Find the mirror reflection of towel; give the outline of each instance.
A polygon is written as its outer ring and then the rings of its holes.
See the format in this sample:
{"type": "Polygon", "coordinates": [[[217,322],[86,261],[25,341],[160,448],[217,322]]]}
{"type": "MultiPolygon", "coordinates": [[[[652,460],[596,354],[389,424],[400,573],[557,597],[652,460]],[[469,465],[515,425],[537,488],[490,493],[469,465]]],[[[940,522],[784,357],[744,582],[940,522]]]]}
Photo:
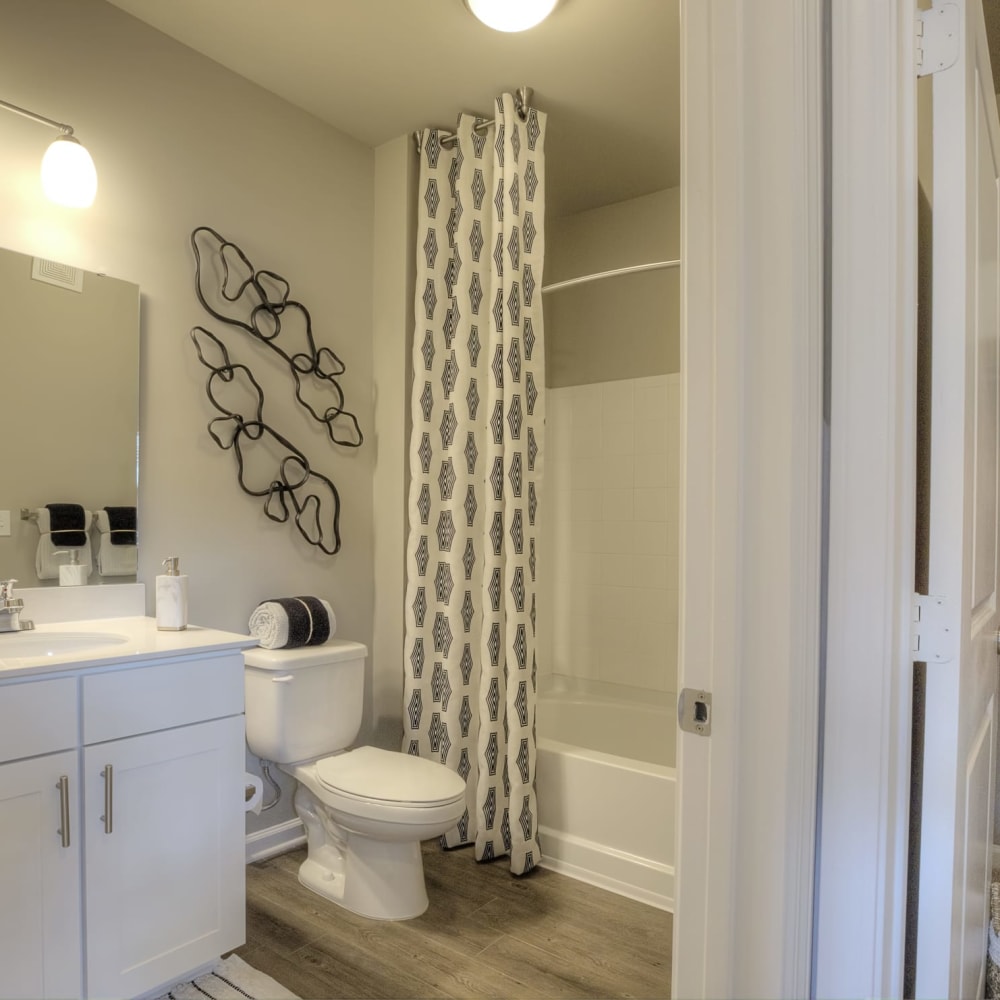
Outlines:
{"type": "MultiPolygon", "coordinates": [[[[97,567],[100,576],[134,576],[137,572],[137,551],[135,525],[135,508],[113,508],[107,507],[95,512],[95,524],[98,530],[96,538],[98,543],[97,554],[97,567]],[[131,529],[114,529],[111,514],[111,510],[131,512],[131,529]],[[130,537],[134,540],[130,543],[126,540],[130,537]]],[[[128,524],[128,514],[117,522],[128,524]]]]}
{"type": "MultiPolygon", "coordinates": [[[[107,506],[103,509],[106,515],[111,544],[116,546],[129,545],[133,546],[137,544],[136,517],[136,508],[132,506],[107,506]]],[[[98,511],[99,518],[102,511],[98,511]]]]}
{"type": "MultiPolygon", "coordinates": [[[[47,506],[36,509],[38,527],[40,537],[36,553],[36,574],[39,580],[58,579],[60,565],[66,564],[70,561],[66,547],[74,548],[79,553],[79,561],[85,568],[85,575],[89,577],[93,566],[93,557],[89,535],[86,531],[82,532],[84,540],[82,545],[70,545],[66,542],[57,540],[68,535],[72,537],[74,529],[61,531],[60,535],[53,535],[51,514],[47,506]]],[[[92,512],[83,510],[83,524],[89,524],[92,518],[92,512]]]]}
{"type": "Polygon", "coordinates": [[[53,537],[53,541],[57,546],[62,548],[84,546],[87,541],[86,531],[90,520],[82,505],[66,503],[54,503],[45,505],[49,515],[49,530],[53,537]]]}

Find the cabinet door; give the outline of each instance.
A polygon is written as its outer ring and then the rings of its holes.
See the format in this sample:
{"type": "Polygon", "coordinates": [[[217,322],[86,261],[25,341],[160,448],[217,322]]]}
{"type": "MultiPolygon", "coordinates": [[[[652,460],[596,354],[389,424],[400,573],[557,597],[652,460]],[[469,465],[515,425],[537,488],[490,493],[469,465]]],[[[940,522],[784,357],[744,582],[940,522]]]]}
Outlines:
{"type": "Polygon", "coordinates": [[[0,766],[0,989],[1,998],[79,997],[81,993],[81,910],[78,787],[78,753],[74,750],[0,766]]]}
{"type": "Polygon", "coordinates": [[[134,996],[166,984],[243,943],[245,930],[244,843],[244,728],[242,715],[84,747],[85,820],[87,829],[85,854],[87,943],[87,992],[90,997],[134,996]]]}

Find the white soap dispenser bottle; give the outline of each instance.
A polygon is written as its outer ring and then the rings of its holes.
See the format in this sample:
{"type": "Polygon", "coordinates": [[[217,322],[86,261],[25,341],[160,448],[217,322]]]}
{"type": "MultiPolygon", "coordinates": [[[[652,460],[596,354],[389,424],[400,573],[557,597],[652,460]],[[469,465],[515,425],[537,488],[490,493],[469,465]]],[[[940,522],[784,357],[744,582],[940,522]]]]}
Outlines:
{"type": "Polygon", "coordinates": [[[59,564],[59,580],[60,586],[79,586],[85,584],[87,579],[86,568],[80,561],[78,550],[74,548],[69,550],[60,550],[54,554],[65,554],[69,556],[69,563],[59,564]]]}
{"type": "Polygon", "coordinates": [[[188,577],[179,573],[179,557],[169,557],[162,562],[166,569],[166,574],[156,576],[156,617],[158,629],[175,631],[186,629],[188,622],[188,577]]]}

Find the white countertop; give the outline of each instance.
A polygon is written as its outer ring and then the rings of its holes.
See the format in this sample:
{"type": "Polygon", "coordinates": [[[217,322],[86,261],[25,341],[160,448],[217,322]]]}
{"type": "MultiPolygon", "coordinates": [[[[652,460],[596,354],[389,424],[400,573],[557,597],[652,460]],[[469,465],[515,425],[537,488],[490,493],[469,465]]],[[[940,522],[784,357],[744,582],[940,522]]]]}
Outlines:
{"type": "MultiPolygon", "coordinates": [[[[77,669],[145,662],[202,654],[244,649],[257,646],[257,640],[250,636],[192,625],[181,631],[162,631],[157,629],[155,617],[123,617],[44,624],[25,632],[0,633],[0,682],[18,676],[62,672],[77,669]],[[5,654],[4,641],[22,636],[43,639],[48,635],[81,638],[94,634],[113,636],[117,641],[81,651],[55,651],[43,654],[14,656],[5,654]]],[[[56,650],[58,646],[53,642],[51,649],[56,650]]]]}

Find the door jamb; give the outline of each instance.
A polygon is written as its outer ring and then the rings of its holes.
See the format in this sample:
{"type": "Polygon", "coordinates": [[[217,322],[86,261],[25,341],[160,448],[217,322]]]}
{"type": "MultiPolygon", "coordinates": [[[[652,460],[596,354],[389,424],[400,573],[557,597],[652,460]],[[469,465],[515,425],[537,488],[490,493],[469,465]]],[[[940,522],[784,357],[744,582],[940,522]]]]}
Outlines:
{"type": "Polygon", "coordinates": [[[677,915],[673,950],[674,996],[805,996],[810,979],[819,689],[823,354],[823,202],[822,179],[823,4],[810,0],[682,0],[682,433],[680,685],[714,691],[712,737],[683,734],[678,741],[677,915]]]}
{"type": "Polygon", "coordinates": [[[818,855],[814,995],[826,997],[899,996],[902,990],[907,861],[912,673],[910,616],[914,579],[917,224],[915,2],[908,0],[879,4],[834,1],[831,5],[832,200],[829,557],[821,808],[818,855]]]}

